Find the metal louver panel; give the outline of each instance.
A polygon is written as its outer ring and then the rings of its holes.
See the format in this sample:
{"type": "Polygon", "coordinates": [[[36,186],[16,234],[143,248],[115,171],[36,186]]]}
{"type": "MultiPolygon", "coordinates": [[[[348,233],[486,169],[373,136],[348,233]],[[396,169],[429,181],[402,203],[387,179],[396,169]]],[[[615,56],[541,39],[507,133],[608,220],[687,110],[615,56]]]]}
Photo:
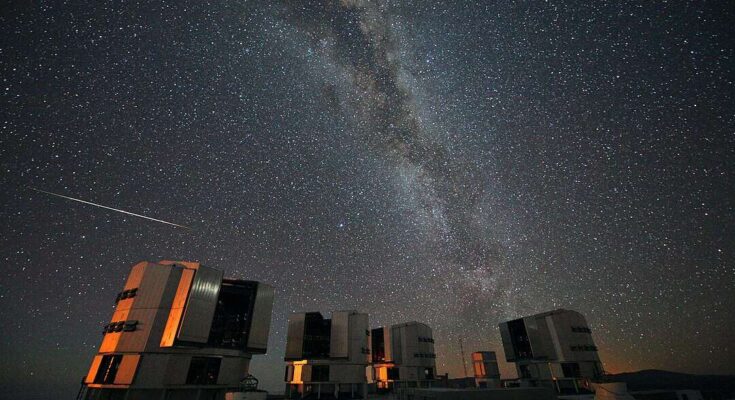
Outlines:
{"type": "Polygon", "coordinates": [[[180,328],[178,332],[177,339],[190,342],[203,343],[207,342],[217,302],[224,272],[202,266],[199,266],[193,279],[180,328]]]}

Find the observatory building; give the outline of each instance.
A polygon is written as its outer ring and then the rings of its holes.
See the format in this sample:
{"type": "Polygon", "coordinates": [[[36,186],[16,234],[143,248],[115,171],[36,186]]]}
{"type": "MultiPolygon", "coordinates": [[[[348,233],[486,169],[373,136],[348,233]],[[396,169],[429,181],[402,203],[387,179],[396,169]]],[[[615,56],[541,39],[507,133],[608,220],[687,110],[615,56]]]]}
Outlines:
{"type": "Polygon", "coordinates": [[[479,388],[497,388],[501,387],[500,374],[495,351],[482,351],[472,353],[473,368],[475,379],[475,385],[479,388]]]}
{"type": "Polygon", "coordinates": [[[602,365],[588,325],[583,314],[570,310],[559,309],[501,323],[500,332],[507,361],[515,363],[518,375],[522,383],[531,386],[548,386],[560,393],[577,393],[590,389],[590,381],[603,375],[602,365]]]}
{"type": "Polygon", "coordinates": [[[271,286],[258,282],[223,278],[223,272],[194,262],[161,261],[157,263],[141,262],[133,266],[123,289],[117,296],[116,307],[110,322],[102,328],[103,338],[98,353],[94,358],[80,393],[80,398],[97,400],[118,399],[225,399],[226,393],[237,391],[241,380],[247,376],[252,355],[266,353],[270,325],[274,291],[271,286]]]}
{"type": "Polygon", "coordinates": [[[352,310],[333,312],[331,319],[326,319],[318,312],[295,313],[289,317],[285,358],[286,364],[285,378],[286,384],[286,398],[292,398],[332,396],[340,398],[366,398],[370,357],[368,321],[368,315],[352,310]]]}
{"type": "Polygon", "coordinates": [[[436,356],[434,352],[434,341],[431,328],[423,323],[415,322],[409,322],[390,326],[375,328],[371,333],[372,363],[373,361],[374,377],[378,390],[387,390],[405,387],[430,387],[435,380],[436,366],[436,356]]]}

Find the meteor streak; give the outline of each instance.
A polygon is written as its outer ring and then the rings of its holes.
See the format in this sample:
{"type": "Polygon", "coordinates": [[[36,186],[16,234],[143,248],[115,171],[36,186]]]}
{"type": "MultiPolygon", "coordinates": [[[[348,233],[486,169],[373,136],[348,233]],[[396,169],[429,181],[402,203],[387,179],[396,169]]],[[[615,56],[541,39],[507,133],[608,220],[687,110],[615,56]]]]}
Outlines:
{"type": "Polygon", "coordinates": [[[141,218],[182,228],[187,229],[192,229],[189,227],[185,226],[162,220],[134,213],[127,211],[106,206],[75,198],[31,187],[27,187],[30,189],[38,192],[47,194],[70,200],[79,202],[114,211],[133,216],[141,218]]]}

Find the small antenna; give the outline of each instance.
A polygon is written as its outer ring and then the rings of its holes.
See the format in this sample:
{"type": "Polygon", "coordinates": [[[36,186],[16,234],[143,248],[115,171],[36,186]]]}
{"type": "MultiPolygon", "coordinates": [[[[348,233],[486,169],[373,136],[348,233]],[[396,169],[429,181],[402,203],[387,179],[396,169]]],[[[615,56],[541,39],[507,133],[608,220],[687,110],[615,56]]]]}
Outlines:
{"type": "Polygon", "coordinates": [[[464,352],[462,339],[460,337],[459,343],[460,341],[460,346],[462,361],[464,373],[464,377],[466,377],[468,376],[467,371],[465,359],[465,354],[464,352]]]}

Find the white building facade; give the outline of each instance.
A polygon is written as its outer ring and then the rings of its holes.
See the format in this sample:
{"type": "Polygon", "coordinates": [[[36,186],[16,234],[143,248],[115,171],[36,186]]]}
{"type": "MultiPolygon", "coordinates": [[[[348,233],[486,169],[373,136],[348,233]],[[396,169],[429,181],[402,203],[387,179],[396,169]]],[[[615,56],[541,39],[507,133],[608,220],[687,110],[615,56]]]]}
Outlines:
{"type": "Polygon", "coordinates": [[[415,387],[430,387],[436,380],[436,356],[434,350],[434,341],[431,328],[425,324],[417,322],[406,323],[372,329],[371,342],[374,377],[378,390],[389,390],[394,388],[415,387]]]}
{"type": "Polygon", "coordinates": [[[518,375],[522,383],[533,386],[548,386],[563,394],[587,392],[591,389],[590,381],[603,375],[602,365],[587,321],[582,314],[569,310],[559,309],[505,322],[500,324],[500,331],[507,362],[515,363],[518,375]]]}
{"type": "Polygon", "coordinates": [[[286,364],[285,377],[287,398],[299,398],[311,396],[315,398],[321,398],[322,394],[342,398],[367,398],[367,385],[372,381],[369,366],[370,358],[369,323],[367,314],[353,310],[332,312],[331,319],[326,319],[318,312],[295,313],[290,316],[288,322],[288,332],[285,358],[286,364]]]}
{"type": "Polygon", "coordinates": [[[116,399],[224,399],[227,392],[236,391],[242,378],[247,377],[251,355],[265,353],[270,326],[274,291],[269,285],[253,281],[223,279],[223,272],[194,262],[161,261],[157,263],[141,262],[133,266],[122,291],[117,296],[116,307],[110,323],[103,327],[103,338],[98,353],[94,358],[81,391],[82,398],[99,400],[116,399]]]}

